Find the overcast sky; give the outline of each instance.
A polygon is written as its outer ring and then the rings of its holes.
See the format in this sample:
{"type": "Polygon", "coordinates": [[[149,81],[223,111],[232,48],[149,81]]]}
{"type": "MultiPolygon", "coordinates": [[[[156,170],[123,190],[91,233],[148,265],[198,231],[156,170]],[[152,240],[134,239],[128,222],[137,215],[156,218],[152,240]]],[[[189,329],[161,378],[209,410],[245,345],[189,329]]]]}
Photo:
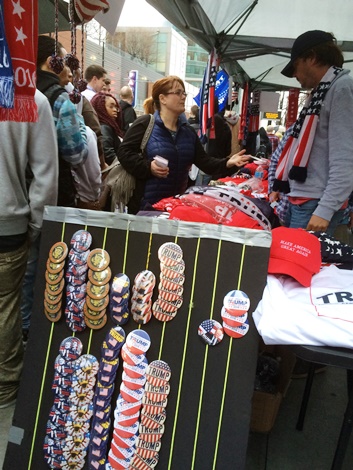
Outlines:
{"type": "Polygon", "coordinates": [[[118,26],[144,26],[148,27],[155,26],[166,26],[169,24],[165,18],[159,13],[149,4],[144,0],[125,0],[125,2],[120,19],[119,18],[118,26]]]}

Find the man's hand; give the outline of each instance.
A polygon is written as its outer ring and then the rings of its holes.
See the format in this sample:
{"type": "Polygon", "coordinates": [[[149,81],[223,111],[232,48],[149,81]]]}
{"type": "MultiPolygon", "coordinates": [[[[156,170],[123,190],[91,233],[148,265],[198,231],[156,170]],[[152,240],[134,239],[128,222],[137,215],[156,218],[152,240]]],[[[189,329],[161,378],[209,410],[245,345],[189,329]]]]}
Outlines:
{"type": "Polygon", "coordinates": [[[312,215],[306,228],[306,230],[311,231],[317,231],[324,232],[326,231],[329,224],[329,221],[318,216],[314,215],[312,215]]]}
{"type": "Polygon", "coordinates": [[[227,168],[230,168],[234,166],[241,167],[248,163],[251,157],[251,155],[245,155],[246,150],[244,149],[242,150],[236,154],[235,154],[228,159],[227,164],[226,163],[227,168]]]}
{"type": "Polygon", "coordinates": [[[280,200],[280,193],[277,191],[272,191],[269,195],[269,201],[270,203],[277,202],[280,200]]]}

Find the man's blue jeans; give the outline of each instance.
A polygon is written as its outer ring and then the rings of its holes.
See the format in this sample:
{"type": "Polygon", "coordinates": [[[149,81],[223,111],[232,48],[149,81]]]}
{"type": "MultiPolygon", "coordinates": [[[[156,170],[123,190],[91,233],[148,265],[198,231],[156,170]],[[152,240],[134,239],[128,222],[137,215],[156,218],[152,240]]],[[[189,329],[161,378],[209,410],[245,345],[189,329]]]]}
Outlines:
{"type": "Polygon", "coordinates": [[[36,276],[39,254],[40,238],[40,234],[30,246],[28,256],[27,265],[22,287],[21,315],[22,317],[22,330],[29,330],[34,296],[34,287],[36,276]]]}
{"type": "MultiPolygon", "coordinates": [[[[300,205],[289,203],[288,210],[286,216],[286,221],[285,226],[292,228],[306,228],[312,215],[316,208],[319,202],[318,198],[306,202],[300,205]]],[[[344,210],[339,210],[334,214],[326,231],[327,234],[333,236],[336,228],[343,218],[344,210]]]]}

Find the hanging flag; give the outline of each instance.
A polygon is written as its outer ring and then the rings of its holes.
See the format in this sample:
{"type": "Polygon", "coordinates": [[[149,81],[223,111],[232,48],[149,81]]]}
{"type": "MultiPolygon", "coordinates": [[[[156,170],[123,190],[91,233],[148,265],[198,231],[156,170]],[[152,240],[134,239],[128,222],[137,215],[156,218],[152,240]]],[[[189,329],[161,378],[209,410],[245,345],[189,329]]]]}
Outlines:
{"type": "MultiPolygon", "coordinates": [[[[218,71],[216,79],[215,94],[218,100],[218,111],[222,111],[227,104],[228,93],[229,87],[229,76],[225,70],[222,69],[218,71]]],[[[197,106],[201,107],[202,86],[197,95],[193,99],[197,106]]]]}
{"type": "Polygon", "coordinates": [[[200,107],[201,142],[205,144],[210,139],[215,138],[214,115],[214,110],[215,90],[217,73],[218,59],[218,55],[214,47],[209,56],[208,62],[205,71],[202,87],[202,103],[200,107]]]}

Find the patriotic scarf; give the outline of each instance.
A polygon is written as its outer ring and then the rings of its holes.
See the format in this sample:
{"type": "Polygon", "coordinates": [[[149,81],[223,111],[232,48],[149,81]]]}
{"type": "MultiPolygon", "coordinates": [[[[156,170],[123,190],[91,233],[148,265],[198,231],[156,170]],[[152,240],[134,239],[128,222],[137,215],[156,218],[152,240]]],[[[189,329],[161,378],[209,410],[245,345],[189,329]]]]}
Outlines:
{"type": "Polygon", "coordinates": [[[0,75],[1,97],[6,83],[11,84],[11,75],[14,85],[14,100],[11,99],[11,91],[10,86],[6,97],[7,103],[5,107],[2,100],[0,104],[0,121],[36,122],[38,118],[37,107],[34,98],[36,87],[36,68],[38,25],[38,0],[17,0],[7,1],[0,0],[0,20],[1,24],[0,29],[1,38],[0,43],[1,50],[0,59],[2,61],[0,69],[0,75]],[[13,75],[9,64],[12,63],[13,75]],[[4,30],[6,34],[6,41],[5,39],[4,30]],[[7,42],[8,48],[5,46],[7,42]]]}
{"type": "Polygon", "coordinates": [[[0,0],[0,52],[1,50],[0,59],[0,107],[7,108],[12,108],[14,103],[14,83],[13,70],[12,63],[9,50],[8,45],[5,34],[5,24],[3,4],[3,0],[0,0]]]}
{"type": "Polygon", "coordinates": [[[307,168],[321,108],[327,92],[336,78],[338,74],[342,69],[337,67],[330,67],[317,87],[311,93],[307,99],[301,112],[282,151],[278,164],[273,185],[273,190],[285,193],[289,193],[290,189],[287,178],[301,182],[305,182],[307,175],[307,168]]]}

